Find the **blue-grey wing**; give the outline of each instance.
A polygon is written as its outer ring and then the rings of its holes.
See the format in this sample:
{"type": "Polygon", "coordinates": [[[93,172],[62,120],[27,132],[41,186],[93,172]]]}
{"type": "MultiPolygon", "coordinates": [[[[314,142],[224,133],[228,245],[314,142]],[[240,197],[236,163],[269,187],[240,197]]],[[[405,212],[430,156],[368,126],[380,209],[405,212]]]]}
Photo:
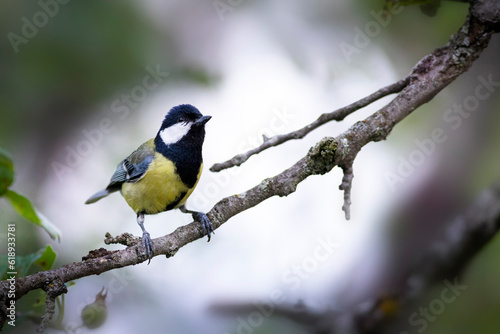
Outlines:
{"type": "Polygon", "coordinates": [[[149,142],[142,145],[128,157],[119,163],[113,175],[107,188],[109,190],[117,190],[121,189],[121,185],[124,183],[139,181],[145,174],[154,158],[154,145],[152,148],[149,142]]]}

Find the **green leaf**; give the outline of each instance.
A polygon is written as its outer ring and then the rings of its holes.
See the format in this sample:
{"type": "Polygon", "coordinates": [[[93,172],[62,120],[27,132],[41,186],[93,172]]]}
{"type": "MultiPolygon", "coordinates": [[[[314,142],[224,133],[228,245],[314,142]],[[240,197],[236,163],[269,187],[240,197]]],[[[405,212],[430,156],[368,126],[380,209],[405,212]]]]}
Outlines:
{"type": "Polygon", "coordinates": [[[14,178],[14,174],[13,163],[12,159],[9,153],[5,149],[0,148],[0,196],[4,194],[12,183],[14,178]]]}
{"type": "Polygon", "coordinates": [[[43,310],[46,303],[46,294],[44,290],[38,289],[37,292],[38,295],[33,305],[34,308],[40,308],[42,309],[42,313],[43,315],[43,310]]]}
{"type": "Polygon", "coordinates": [[[40,222],[41,227],[45,229],[45,230],[50,236],[53,240],[55,240],[60,241],[62,233],[59,228],[55,225],[46,217],[39,211],[35,208],[36,214],[37,214],[39,218],[41,223],[40,222]]]}
{"type": "Polygon", "coordinates": [[[24,256],[16,256],[16,262],[15,266],[16,266],[17,277],[24,277],[28,275],[29,270],[35,261],[41,256],[40,251],[24,256]]]}
{"type": "Polygon", "coordinates": [[[70,287],[75,285],[77,284],[72,281],[68,281],[70,282],[66,282],[65,284],[68,289],[70,287]]]}
{"type": "Polygon", "coordinates": [[[5,196],[10,202],[14,209],[22,216],[32,222],[40,226],[45,229],[52,239],[60,241],[61,231],[51,222],[42,214],[39,211],[35,210],[30,201],[25,197],[9,189],[5,194],[5,196]]]}
{"type": "Polygon", "coordinates": [[[55,253],[50,245],[48,245],[43,253],[34,263],[38,265],[44,271],[49,270],[51,269],[56,257],[56,253],[55,253]]]}
{"type": "MultiPolygon", "coordinates": [[[[24,256],[15,256],[15,269],[5,267],[0,269],[0,276],[3,281],[7,278],[7,272],[17,272],[17,277],[24,277],[28,275],[30,270],[33,265],[37,265],[43,271],[51,269],[56,257],[56,253],[55,253],[50,245],[34,253],[24,256]]],[[[7,263],[7,256],[1,256],[0,260],[3,263],[7,263]]]]}
{"type": "Polygon", "coordinates": [[[31,203],[28,199],[21,195],[9,189],[5,194],[5,196],[10,202],[13,207],[20,215],[33,222],[41,226],[41,220],[37,215],[31,203]]]}
{"type": "Polygon", "coordinates": [[[7,255],[0,255],[0,280],[4,281],[9,278],[11,277],[9,276],[7,276],[7,271],[8,272],[12,271],[9,268],[8,259],[7,255]]]}

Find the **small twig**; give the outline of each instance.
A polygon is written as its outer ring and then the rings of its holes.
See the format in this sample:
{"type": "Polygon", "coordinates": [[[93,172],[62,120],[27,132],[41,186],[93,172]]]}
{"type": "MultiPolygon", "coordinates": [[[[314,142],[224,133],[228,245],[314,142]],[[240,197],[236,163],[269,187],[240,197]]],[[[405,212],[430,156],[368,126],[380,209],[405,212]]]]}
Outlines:
{"type": "Polygon", "coordinates": [[[140,243],[141,242],[141,238],[140,237],[136,237],[130,233],[126,232],[122,234],[115,237],[113,237],[108,231],[105,235],[105,241],[104,239],[105,244],[109,245],[110,244],[121,244],[127,246],[132,246],[140,243]]]}
{"type": "Polygon", "coordinates": [[[221,163],[217,163],[210,167],[210,171],[217,172],[231,167],[238,166],[248,160],[251,156],[259,153],[268,148],[276,146],[293,139],[301,139],[309,133],[322,125],[332,121],[340,121],[350,114],[372,103],[381,98],[394,93],[397,93],[404,89],[409,83],[409,78],[406,78],[395,83],[380,89],[370,95],[359,100],[349,105],[331,112],[322,114],[313,122],[298,130],[285,134],[274,136],[270,138],[264,136],[264,141],[260,146],[242,154],[239,154],[227,161],[221,163]]]}
{"type": "Polygon", "coordinates": [[[344,191],[344,203],[342,209],[345,213],[346,220],[350,220],[350,215],[351,195],[352,181],[354,176],[353,173],[353,162],[349,162],[345,165],[342,165],[341,167],[343,171],[343,175],[342,182],[339,187],[339,189],[344,191]]]}
{"type": "Polygon", "coordinates": [[[38,328],[37,329],[37,333],[43,333],[49,326],[51,318],[52,320],[53,315],[55,312],[55,300],[58,296],[54,297],[48,295],[50,294],[47,294],[46,299],[46,309],[44,315],[42,316],[42,320],[38,328]]]}
{"type": "Polygon", "coordinates": [[[37,330],[38,333],[43,333],[49,326],[52,318],[55,312],[56,302],[56,298],[60,295],[67,292],[67,288],[63,281],[56,276],[52,280],[48,281],[44,288],[46,295],[46,309],[44,314],[42,317],[41,322],[37,330]]]}

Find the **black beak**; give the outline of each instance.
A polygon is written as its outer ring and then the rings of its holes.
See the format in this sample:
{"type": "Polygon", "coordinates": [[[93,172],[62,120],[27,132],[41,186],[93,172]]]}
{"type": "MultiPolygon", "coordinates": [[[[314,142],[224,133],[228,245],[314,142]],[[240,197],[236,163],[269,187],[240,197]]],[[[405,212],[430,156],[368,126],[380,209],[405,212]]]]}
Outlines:
{"type": "Polygon", "coordinates": [[[213,116],[203,116],[201,117],[197,120],[196,120],[195,124],[198,125],[203,125],[207,123],[212,117],[213,116]]]}

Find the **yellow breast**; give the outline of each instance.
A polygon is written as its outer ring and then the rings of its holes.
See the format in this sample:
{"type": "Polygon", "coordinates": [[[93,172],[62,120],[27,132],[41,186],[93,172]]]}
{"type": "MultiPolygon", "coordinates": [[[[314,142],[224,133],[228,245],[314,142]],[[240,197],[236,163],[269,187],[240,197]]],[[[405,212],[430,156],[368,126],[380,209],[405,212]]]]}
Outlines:
{"type": "MultiPolygon", "coordinates": [[[[122,186],[122,194],[129,206],[137,213],[142,212],[146,214],[155,214],[170,209],[182,206],[197,185],[190,189],[185,185],[177,174],[175,164],[159,153],[155,153],[155,156],[147,171],[142,179],[135,183],[124,183],[122,186]]],[[[201,166],[198,176],[198,181],[203,167],[201,166]]]]}

